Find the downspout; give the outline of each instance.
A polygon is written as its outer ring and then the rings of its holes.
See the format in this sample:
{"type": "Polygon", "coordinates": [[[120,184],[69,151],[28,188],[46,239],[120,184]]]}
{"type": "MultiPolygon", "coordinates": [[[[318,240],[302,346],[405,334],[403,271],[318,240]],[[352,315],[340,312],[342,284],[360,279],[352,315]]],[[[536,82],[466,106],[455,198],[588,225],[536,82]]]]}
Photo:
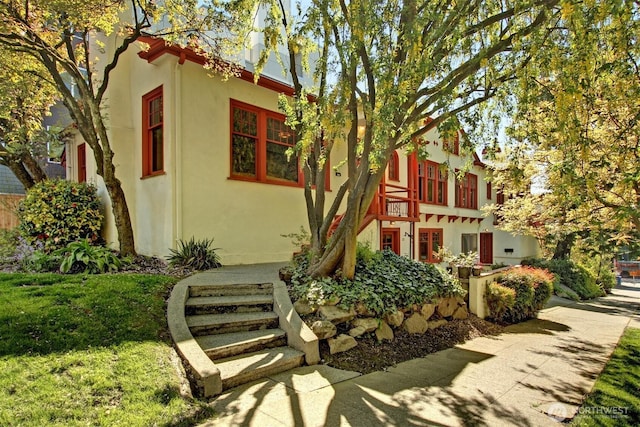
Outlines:
{"type": "Polygon", "coordinates": [[[181,85],[182,79],[181,70],[186,58],[182,53],[175,65],[173,75],[174,79],[173,102],[174,107],[173,148],[173,173],[174,179],[172,180],[173,210],[173,239],[172,246],[176,249],[178,241],[182,239],[183,228],[182,207],[182,174],[181,139],[182,119],[181,96],[181,85]]]}

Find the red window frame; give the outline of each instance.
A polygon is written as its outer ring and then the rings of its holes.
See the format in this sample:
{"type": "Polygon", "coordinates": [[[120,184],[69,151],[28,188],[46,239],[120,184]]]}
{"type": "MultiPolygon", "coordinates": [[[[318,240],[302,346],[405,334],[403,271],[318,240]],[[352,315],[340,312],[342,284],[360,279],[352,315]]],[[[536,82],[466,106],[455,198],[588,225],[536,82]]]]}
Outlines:
{"type": "Polygon", "coordinates": [[[459,132],[456,132],[453,141],[446,141],[448,140],[443,141],[443,146],[448,153],[456,155],[459,155],[460,151],[459,136],[459,132]]]}
{"type": "Polygon", "coordinates": [[[476,174],[466,173],[462,179],[458,179],[456,187],[455,200],[455,206],[460,208],[477,209],[478,207],[478,178],[476,174]]]}
{"type": "Polygon", "coordinates": [[[388,179],[394,181],[400,181],[399,160],[398,152],[394,151],[391,156],[389,160],[388,167],[388,179]]]}
{"type": "Polygon", "coordinates": [[[164,174],[164,148],[163,135],[164,131],[163,114],[163,87],[161,86],[142,96],[142,178],[147,177],[160,175],[164,174]]]}
{"type": "Polygon", "coordinates": [[[492,198],[492,185],[490,181],[486,183],[486,196],[488,200],[491,200],[492,198]]]}
{"type": "Polygon", "coordinates": [[[419,261],[427,263],[438,263],[442,260],[433,254],[436,252],[443,246],[443,229],[427,228],[419,228],[418,233],[419,238],[418,241],[419,246],[418,249],[418,253],[419,261]],[[438,237],[438,248],[434,248],[434,237],[438,237]]]}
{"type": "Polygon", "coordinates": [[[419,188],[419,200],[424,203],[429,204],[447,206],[448,202],[447,194],[448,192],[448,178],[447,173],[442,171],[442,165],[431,161],[425,161],[420,163],[418,170],[419,188]]]}
{"type": "MultiPolygon", "coordinates": [[[[289,186],[302,187],[304,181],[302,172],[299,166],[299,161],[296,156],[296,165],[297,177],[296,181],[279,178],[268,175],[267,166],[267,152],[268,144],[272,144],[290,147],[295,145],[295,140],[290,143],[279,141],[273,138],[268,138],[268,123],[279,123],[287,128],[284,124],[285,120],[285,116],[281,114],[235,100],[231,100],[230,109],[230,132],[231,136],[230,145],[230,179],[289,186]],[[250,172],[240,172],[234,169],[234,137],[245,138],[245,141],[250,140],[255,140],[255,151],[253,155],[254,170],[250,172]],[[250,133],[243,132],[234,127],[234,112],[237,110],[242,113],[248,113],[247,117],[251,115],[255,115],[255,129],[251,129],[250,133]]],[[[292,135],[287,135],[282,139],[286,139],[292,135]]]]}

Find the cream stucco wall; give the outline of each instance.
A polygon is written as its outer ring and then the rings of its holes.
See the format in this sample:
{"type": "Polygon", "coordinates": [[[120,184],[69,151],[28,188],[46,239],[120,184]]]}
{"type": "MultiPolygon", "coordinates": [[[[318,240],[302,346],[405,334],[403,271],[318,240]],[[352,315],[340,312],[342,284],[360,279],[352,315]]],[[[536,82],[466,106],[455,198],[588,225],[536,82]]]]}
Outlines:
{"type": "MultiPolygon", "coordinates": [[[[138,57],[134,48],[122,58],[112,77],[105,104],[118,177],[122,182],[132,219],[137,251],[145,255],[166,256],[179,240],[212,238],[225,265],[289,260],[296,248],[283,234],[297,233],[301,226],[308,227],[302,188],[235,180],[230,178],[230,103],[232,99],[273,111],[278,111],[278,92],[235,78],[223,81],[218,77],[212,77],[199,65],[189,61],[182,63],[177,56],[165,54],[150,63],[138,57]],[[161,86],[163,91],[164,135],[164,174],[142,178],[142,96],[161,86]]],[[[513,263],[536,253],[535,241],[495,230],[491,217],[480,222],[437,220],[437,214],[479,218],[483,214],[479,211],[454,207],[454,178],[450,173],[448,185],[449,207],[420,204],[420,222],[413,224],[405,222],[372,222],[359,234],[359,241],[367,242],[375,249],[379,248],[381,227],[399,228],[401,255],[418,257],[418,228],[443,228],[444,245],[459,253],[462,233],[492,232],[494,236],[494,261],[513,263]],[[506,247],[514,249],[513,253],[505,254],[506,247]],[[436,215],[427,219],[427,213],[436,215]]],[[[448,160],[453,168],[461,167],[464,159],[442,153],[440,145],[430,144],[430,160],[440,163],[448,160]]],[[[473,165],[471,172],[478,175],[479,206],[494,201],[486,199],[485,170],[473,165]]],[[[104,209],[108,215],[104,231],[105,239],[116,245],[117,235],[106,196],[104,209]]],[[[101,186],[101,194],[106,195],[96,172],[91,153],[87,150],[87,180],[101,186]]],[[[400,185],[406,186],[408,173],[407,159],[404,153],[400,157],[400,185]]],[[[69,176],[77,176],[73,170],[78,160],[73,158],[78,141],[71,144],[68,151],[69,176]]],[[[336,165],[345,157],[344,146],[338,143],[332,155],[331,164],[336,165]]],[[[332,189],[337,190],[347,174],[342,170],[342,177],[330,175],[332,189]]],[[[432,141],[438,140],[437,131],[431,131],[425,138],[432,141]]],[[[335,193],[329,191],[327,207],[335,193]]]]}

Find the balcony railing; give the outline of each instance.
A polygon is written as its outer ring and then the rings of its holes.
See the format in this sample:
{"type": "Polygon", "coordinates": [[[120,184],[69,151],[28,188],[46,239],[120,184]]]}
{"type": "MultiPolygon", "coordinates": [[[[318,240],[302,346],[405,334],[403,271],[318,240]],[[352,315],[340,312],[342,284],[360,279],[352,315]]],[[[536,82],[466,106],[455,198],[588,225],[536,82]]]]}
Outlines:
{"type": "Polygon", "coordinates": [[[380,186],[375,198],[370,207],[369,212],[378,216],[378,219],[394,221],[417,221],[419,216],[419,206],[416,189],[409,188],[383,182],[380,186]]]}

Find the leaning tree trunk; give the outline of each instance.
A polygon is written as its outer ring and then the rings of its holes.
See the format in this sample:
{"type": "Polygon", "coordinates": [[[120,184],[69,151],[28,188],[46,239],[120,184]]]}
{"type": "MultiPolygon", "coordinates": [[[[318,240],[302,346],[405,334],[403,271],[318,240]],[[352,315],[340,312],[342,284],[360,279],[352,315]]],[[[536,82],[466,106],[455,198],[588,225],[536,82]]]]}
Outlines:
{"type": "Polygon", "coordinates": [[[563,259],[567,259],[570,257],[572,248],[576,237],[576,233],[569,233],[561,238],[557,243],[554,252],[552,259],[559,260],[563,259]]]}
{"type": "Polygon", "coordinates": [[[26,190],[28,190],[35,185],[35,180],[27,170],[22,162],[17,160],[15,161],[10,161],[6,163],[9,168],[19,180],[26,190]]]}

